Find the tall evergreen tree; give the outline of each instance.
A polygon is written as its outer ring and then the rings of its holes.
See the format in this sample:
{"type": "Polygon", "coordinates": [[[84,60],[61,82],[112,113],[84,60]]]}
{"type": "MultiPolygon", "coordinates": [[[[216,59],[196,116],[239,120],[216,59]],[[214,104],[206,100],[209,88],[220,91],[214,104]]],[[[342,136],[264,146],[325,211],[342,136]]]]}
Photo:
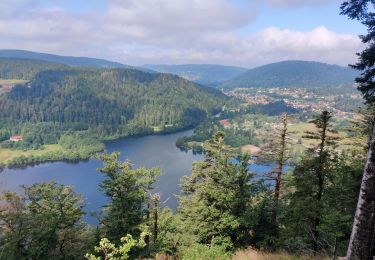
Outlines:
{"type": "MultiPolygon", "coordinates": [[[[359,198],[356,212],[354,220],[352,233],[347,254],[347,259],[371,259],[375,252],[374,238],[375,234],[375,127],[373,126],[367,157],[367,161],[365,166],[359,198]]],[[[363,43],[366,44],[366,49],[358,54],[359,58],[358,63],[352,66],[358,70],[362,71],[361,76],[355,80],[359,85],[359,89],[368,103],[373,103],[375,100],[374,89],[375,91],[375,83],[374,79],[375,71],[375,15],[373,11],[375,7],[375,0],[349,0],[341,4],[341,14],[347,15],[351,19],[357,20],[367,27],[367,34],[360,36],[363,43]]]]}
{"type": "Polygon", "coordinates": [[[238,245],[248,238],[248,234],[249,228],[246,217],[246,213],[251,195],[250,175],[248,169],[248,156],[241,157],[240,162],[236,163],[231,161],[231,157],[226,150],[223,133],[220,132],[215,134],[210,142],[205,144],[205,149],[206,153],[205,160],[194,164],[191,176],[185,177],[182,184],[182,192],[178,213],[183,221],[186,231],[193,234],[197,242],[207,244],[215,244],[238,245]]]}
{"type": "Polygon", "coordinates": [[[144,169],[146,168],[133,169],[132,164],[128,161],[122,162],[118,161],[119,153],[113,153],[111,154],[105,154],[99,157],[103,160],[103,167],[98,170],[103,173],[105,178],[100,185],[100,186],[109,200],[109,204],[105,206],[105,216],[102,222],[105,228],[106,236],[112,241],[119,242],[122,237],[127,234],[138,236],[142,230],[140,226],[144,221],[147,211],[146,205],[149,199],[148,195],[155,180],[156,176],[160,174],[159,168],[144,169]]]}
{"type": "Polygon", "coordinates": [[[311,249],[315,252],[319,251],[325,246],[319,228],[322,223],[322,217],[324,205],[323,195],[332,170],[332,152],[329,148],[334,142],[336,138],[331,133],[333,132],[330,124],[331,114],[324,110],[315,120],[311,121],[315,126],[317,131],[308,131],[304,137],[309,139],[318,141],[317,145],[309,149],[304,156],[299,164],[295,168],[293,172],[295,191],[292,196],[290,204],[292,215],[291,220],[291,224],[305,240],[303,243],[311,245],[311,249]]]}

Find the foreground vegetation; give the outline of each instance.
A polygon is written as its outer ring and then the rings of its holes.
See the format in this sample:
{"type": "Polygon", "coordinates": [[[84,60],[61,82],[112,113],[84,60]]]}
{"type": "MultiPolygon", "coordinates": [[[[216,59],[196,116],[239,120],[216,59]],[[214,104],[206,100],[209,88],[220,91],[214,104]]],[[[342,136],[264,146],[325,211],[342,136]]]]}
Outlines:
{"type": "MultiPolygon", "coordinates": [[[[334,144],[336,137],[331,131],[331,114],[324,112],[312,122],[316,126],[312,131],[308,131],[305,138],[312,138],[319,141],[315,147],[306,151],[302,160],[290,174],[286,174],[282,167],[292,144],[274,142],[272,155],[281,165],[279,179],[274,178],[276,186],[267,184],[266,179],[271,178],[276,170],[264,179],[255,178],[248,169],[249,154],[239,154],[225,143],[225,135],[221,132],[215,133],[209,141],[204,143],[205,157],[203,161],[194,163],[192,173],[181,180],[182,191],[177,211],[159,207],[160,195],[152,193],[153,185],[160,172],[158,168],[133,168],[129,161],[120,162],[118,153],[100,155],[104,167],[99,169],[104,178],[99,187],[109,200],[99,215],[99,225],[94,227],[82,222],[84,201],[72,188],[52,182],[36,184],[30,187],[24,187],[24,195],[7,192],[3,194],[0,214],[2,237],[0,241],[1,259],[127,259],[156,257],[162,255],[179,259],[245,259],[249,256],[256,256],[260,259],[293,259],[291,255],[295,255],[294,259],[322,259],[323,255],[330,257],[344,254],[349,239],[363,165],[364,156],[359,154],[354,158],[344,153],[337,153],[334,144]],[[244,250],[247,246],[271,252],[268,256],[252,250],[244,250]],[[271,253],[276,251],[284,251],[289,253],[271,253]]],[[[69,137],[65,137],[64,145],[69,145],[69,137]]],[[[78,149],[72,140],[70,149],[78,149]]],[[[276,130],[276,140],[283,140],[276,130]]]]}

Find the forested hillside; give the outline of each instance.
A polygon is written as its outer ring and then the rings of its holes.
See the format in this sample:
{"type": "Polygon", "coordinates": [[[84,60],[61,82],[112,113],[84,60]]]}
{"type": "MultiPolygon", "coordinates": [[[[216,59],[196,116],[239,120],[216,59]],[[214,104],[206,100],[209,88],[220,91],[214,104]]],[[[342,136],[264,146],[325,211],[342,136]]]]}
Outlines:
{"type": "Polygon", "coordinates": [[[173,75],[163,74],[152,74],[130,69],[106,69],[100,70],[88,69],[45,70],[36,75],[28,85],[17,85],[8,93],[0,98],[0,117],[15,122],[52,122],[81,124],[83,128],[95,128],[108,134],[128,132],[135,133],[157,127],[163,127],[167,126],[176,129],[193,126],[208,114],[219,111],[225,102],[226,97],[218,91],[199,86],[173,75]]]}
{"type": "Polygon", "coordinates": [[[31,80],[38,72],[46,70],[61,69],[68,68],[68,66],[61,64],[50,62],[39,60],[24,59],[6,58],[0,58],[0,79],[14,79],[31,80]]]}
{"type": "Polygon", "coordinates": [[[284,61],[282,62],[274,63],[252,69],[242,74],[237,77],[222,84],[220,87],[225,88],[246,88],[250,87],[263,88],[281,87],[286,88],[321,88],[341,85],[343,84],[352,85],[355,78],[358,74],[356,71],[347,67],[343,67],[316,62],[304,61],[284,61]]]}
{"type": "Polygon", "coordinates": [[[153,70],[158,72],[169,73],[177,75],[200,84],[207,85],[215,85],[221,83],[237,76],[247,71],[247,69],[242,67],[232,66],[228,66],[209,64],[196,64],[174,65],[166,65],[149,64],[141,67],[153,70]]]}
{"type": "Polygon", "coordinates": [[[195,126],[209,115],[219,112],[230,99],[217,90],[199,85],[170,74],[147,73],[133,69],[96,69],[67,67],[62,69],[40,71],[27,84],[14,86],[11,90],[0,95],[0,137],[1,147],[7,151],[8,165],[22,165],[39,161],[52,160],[88,158],[94,153],[103,149],[104,145],[99,141],[125,136],[165,132],[170,132],[195,126]],[[37,158],[19,158],[13,154],[18,154],[16,150],[45,149],[45,145],[55,145],[52,151],[37,158]],[[6,141],[13,135],[23,135],[23,140],[19,142],[6,141]]]}

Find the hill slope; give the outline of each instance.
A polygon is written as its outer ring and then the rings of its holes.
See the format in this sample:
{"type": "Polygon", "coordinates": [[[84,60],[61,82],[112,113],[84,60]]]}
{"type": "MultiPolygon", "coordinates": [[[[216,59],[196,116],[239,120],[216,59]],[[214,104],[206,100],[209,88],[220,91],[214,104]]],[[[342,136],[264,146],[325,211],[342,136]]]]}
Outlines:
{"type": "Polygon", "coordinates": [[[342,84],[354,84],[354,78],[359,74],[352,69],[347,67],[343,67],[316,62],[304,61],[284,61],[281,62],[270,64],[252,69],[222,84],[220,87],[227,88],[234,88],[238,87],[242,88],[253,87],[261,88],[280,87],[290,88],[295,87],[314,88],[318,88],[332,86],[336,86],[342,84]]]}
{"type": "Polygon", "coordinates": [[[55,63],[39,60],[22,59],[8,58],[0,58],[0,79],[11,79],[30,80],[38,73],[45,70],[65,69],[69,67],[66,65],[55,63]]]}
{"type": "Polygon", "coordinates": [[[114,62],[102,59],[83,57],[64,56],[51,54],[34,52],[22,50],[9,50],[5,49],[0,51],[0,58],[9,58],[26,59],[39,60],[63,64],[71,66],[85,67],[108,68],[122,68],[131,67],[117,62],[114,62]]]}
{"type": "Polygon", "coordinates": [[[141,67],[153,70],[158,72],[174,74],[194,82],[205,85],[214,85],[226,81],[239,75],[247,70],[246,68],[231,66],[227,66],[207,64],[197,64],[175,65],[154,65],[150,64],[148,65],[144,65],[141,67]]]}
{"type": "Polygon", "coordinates": [[[147,73],[132,69],[93,69],[67,68],[69,69],[49,70],[40,72],[26,85],[15,86],[10,92],[0,96],[0,117],[11,122],[56,122],[66,124],[79,124],[82,129],[95,129],[104,134],[117,134],[121,135],[136,134],[150,131],[156,127],[168,127],[172,129],[179,129],[195,125],[208,114],[216,112],[221,109],[227,99],[222,93],[214,89],[200,86],[170,74],[147,73]]]}

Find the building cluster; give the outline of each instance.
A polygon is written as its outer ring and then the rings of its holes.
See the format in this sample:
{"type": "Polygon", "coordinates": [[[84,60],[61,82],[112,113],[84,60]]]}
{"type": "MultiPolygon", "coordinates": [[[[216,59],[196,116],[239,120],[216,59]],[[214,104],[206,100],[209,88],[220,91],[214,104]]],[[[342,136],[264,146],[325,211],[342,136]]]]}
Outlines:
{"type": "MultiPolygon", "coordinates": [[[[300,88],[239,88],[224,93],[228,96],[239,98],[250,105],[265,105],[279,101],[283,101],[289,106],[304,112],[319,112],[323,110],[332,111],[336,117],[346,117],[352,115],[352,113],[344,112],[337,107],[332,96],[327,96],[319,95],[306,89],[300,88]]],[[[350,94],[347,98],[356,99],[361,97],[355,94],[350,94]]]]}

